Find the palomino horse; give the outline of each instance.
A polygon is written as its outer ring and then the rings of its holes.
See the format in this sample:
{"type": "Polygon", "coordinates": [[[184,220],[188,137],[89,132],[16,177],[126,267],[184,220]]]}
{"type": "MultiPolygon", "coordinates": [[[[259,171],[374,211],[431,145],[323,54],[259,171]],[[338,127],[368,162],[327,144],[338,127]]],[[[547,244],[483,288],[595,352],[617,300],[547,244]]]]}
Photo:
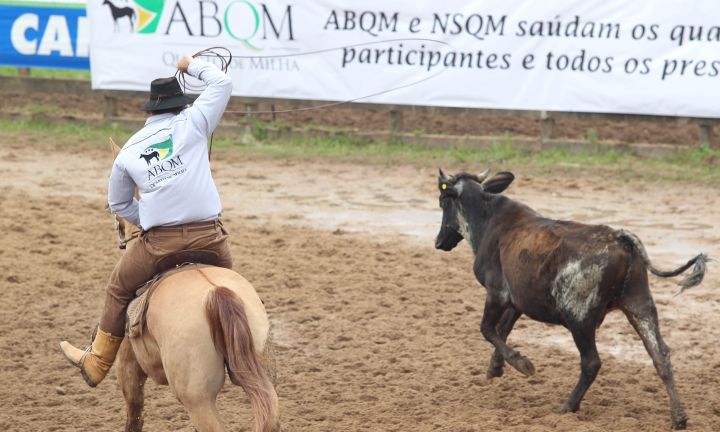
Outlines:
{"type": "MultiPolygon", "coordinates": [[[[138,336],[125,338],[118,353],[116,367],[119,384],[126,402],[127,416],[125,432],[142,431],[143,387],[148,376],[158,384],[169,385],[189,413],[191,421],[198,431],[224,431],[214,402],[224,383],[226,364],[232,382],[242,387],[249,396],[255,418],[255,432],[279,431],[278,398],[270,378],[273,373],[267,365],[270,358],[260,353],[267,353],[269,346],[270,323],[263,304],[252,285],[236,272],[225,268],[193,265],[181,268],[161,279],[149,301],[146,313],[146,323],[138,336]]],[[[128,235],[139,230],[117,216],[119,234],[128,235]]],[[[114,156],[121,150],[112,143],[114,156]]],[[[128,241],[122,238],[121,247],[128,241]]]]}

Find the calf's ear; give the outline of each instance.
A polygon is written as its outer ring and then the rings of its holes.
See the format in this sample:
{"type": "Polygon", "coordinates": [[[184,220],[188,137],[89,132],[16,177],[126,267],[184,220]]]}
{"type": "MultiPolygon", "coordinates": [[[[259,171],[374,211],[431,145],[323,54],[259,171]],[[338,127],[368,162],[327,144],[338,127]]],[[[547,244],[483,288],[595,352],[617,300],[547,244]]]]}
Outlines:
{"type": "Polygon", "coordinates": [[[442,169],[440,168],[438,168],[438,180],[442,182],[443,181],[447,182],[448,181],[450,180],[450,177],[446,175],[442,169]]]}
{"type": "Polygon", "coordinates": [[[514,179],[514,175],[510,172],[499,172],[489,179],[482,184],[484,192],[487,192],[497,194],[503,192],[511,184],[514,179]]]}
{"type": "Polygon", "coordinates": [[[443,170],[439,168],[438,181],[438,188],[439,188],[441,192],[447,189],[448,186],[451,182],[451,177],[446,175],[443,171],[443,170]]]}

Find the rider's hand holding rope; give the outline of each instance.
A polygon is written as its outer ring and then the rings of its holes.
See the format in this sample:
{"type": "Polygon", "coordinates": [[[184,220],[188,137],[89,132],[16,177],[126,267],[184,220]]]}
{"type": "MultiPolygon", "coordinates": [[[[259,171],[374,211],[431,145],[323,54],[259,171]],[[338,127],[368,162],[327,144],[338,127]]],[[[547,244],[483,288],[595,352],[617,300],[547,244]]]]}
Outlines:
{"type": "Polygon", "coordinates": [[[176,77],[181,85],[184,92],[187,90],[185,75],[187,74],[187,68],[194,58],[199,57],[215,57],[219,63],[219,67],[223,72],[227,73],[228,69],[233,57],[231,52],[226,47],[211,47],[197,52],[191,56],[192,55],[185,55],[178,60],[177,65],[178,70],[176,73],[176,77]],[[218,50],[228,52],[224,55],[218,50]]]}
{"type": "MultiPolygon", "coordinates": [[[[200,56],[215,56],[220,61],[220,69],[226,74],[229,66],[229,65],[232,60],[232,54],[227,48],[221,47],[212,47],[200,51],[192,55],[185,55],[178,60],[177,67],[176,78],[181,85],[184,93],[186,90],[186,81],[185,76],[187,73],[188,68],[193,59],[200,56]],[[223,50],[227,52],[227,55],[223,55],[217,52],[217,50],[223,50]]],[[[208,149],[208,157],[210,160],[212,151],[213,134],[211,134],[208,149]]]]}

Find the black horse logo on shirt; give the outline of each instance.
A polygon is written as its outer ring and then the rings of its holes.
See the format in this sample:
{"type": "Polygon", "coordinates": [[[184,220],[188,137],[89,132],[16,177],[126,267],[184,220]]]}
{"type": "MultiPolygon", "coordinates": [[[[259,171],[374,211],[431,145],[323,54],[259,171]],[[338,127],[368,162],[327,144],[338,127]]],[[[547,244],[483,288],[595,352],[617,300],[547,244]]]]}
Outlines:
{"type": "Polygon", "coordinates": [[[159,163],[160,157],[158,151],[154,150],[153,151],[147,154],[140,154],[140,158],[143,158],[146,162],[148,166],[150,165],[153,159],[157,159],[159,163]]]}

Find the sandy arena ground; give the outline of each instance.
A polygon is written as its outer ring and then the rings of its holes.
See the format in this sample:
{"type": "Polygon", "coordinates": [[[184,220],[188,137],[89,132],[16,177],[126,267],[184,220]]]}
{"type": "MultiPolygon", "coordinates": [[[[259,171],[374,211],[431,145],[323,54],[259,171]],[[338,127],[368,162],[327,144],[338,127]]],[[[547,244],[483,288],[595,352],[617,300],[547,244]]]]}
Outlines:
{"type": "MultiPolygon", "coordinates": [[[[665,431],[670,423],[666,393],[639,339],[620,312],[609,315],[597,335],[603,366],[577,414],[560,415],[555,413],[577,381],[580,359],[568,331],[521,318],[508,341],[534,362],[538,374],[528,379],[507,366],[505,376],[488,382],[484,375],[492,349],[479,332],[485,291],[471,276],[472,256],[464,242],[450,254],[434,250],[433,240],[440,221],[434,169],[343,164],[250,160],[220,153],[213,163],[236,261],[235,268],[252,282],[264,300],[275,328],[283,431],[665,431]]],[[[0,132],[0,408],[0,431],[118,431],[124,423],[124,404],[113,373],[98,389],[90,389],[57,350],[57,342],[66,338],[78,344],[84,343],[102,308],[104,284],[120,254],[110,217],[104,209],[106,184],[111,160],[109,152],[31,142],[17,133],[0,132]]],[[[701,250],[720,259],[720,195],[716,188],[687,184],[606,181],[600,177],[547,179],[516,172],[518,179],[506,193],[549,216],[630,228],[644,241],[653,262],[662,269],[674,268],[701,250]]],[[[674,281],[651,277],[664,338],[673,350],[675,377],[690,418],[690,431],[720,431],[720,268],[714,264],[702,285],[676,298],[674,281]]],[[[147,431],[191,431],[187,415],[168,387],[147,382],[145,419],[147,431]]],[[[218,405],[229,431],[250,431],[250,411],[244,392],[227,381],[218,405]]]]}

